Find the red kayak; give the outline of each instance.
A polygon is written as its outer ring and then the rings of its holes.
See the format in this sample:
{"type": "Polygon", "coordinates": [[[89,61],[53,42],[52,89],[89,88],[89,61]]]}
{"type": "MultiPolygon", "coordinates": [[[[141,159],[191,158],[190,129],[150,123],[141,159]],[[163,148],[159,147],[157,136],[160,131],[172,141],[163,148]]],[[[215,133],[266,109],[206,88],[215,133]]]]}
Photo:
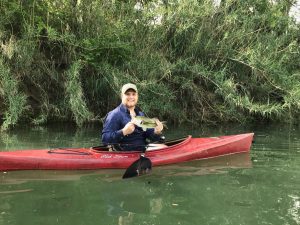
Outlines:
{"type": "MultiPolygon", "coordinates": [[[[127,152],[113,151],[109,151],[109,148],[102,146],[97,147],[85,148],[61,148],[37,150],[22,150],[7,152],[0,152],[0,171],[17,170],[69,170],[92,169],[117,169],[129,167],[132,163],[140,158],[140,152],[136,151],[127,152]]],[[[172,141],[166,142],[166,147],[156,150],[146,151],[145,156],[151,160],[153,166],[172,164],[193,160],[210,158],[225,155],[245,152],[249,152],[253,139],[254,133],[246,133],[237,135],[203,138],[193,138],[189,136],[185,138],[172,141]]]]}

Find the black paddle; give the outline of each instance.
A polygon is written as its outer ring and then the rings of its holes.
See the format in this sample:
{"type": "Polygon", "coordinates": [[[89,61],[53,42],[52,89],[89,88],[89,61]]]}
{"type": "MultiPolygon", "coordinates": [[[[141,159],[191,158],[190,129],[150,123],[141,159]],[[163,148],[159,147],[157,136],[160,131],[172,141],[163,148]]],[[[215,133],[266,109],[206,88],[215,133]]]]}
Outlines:
{"type": "Polygon", "coordinates": [[[144,152],[143,154],[141,154],[140,158],[131,164],[127,169],[124,174],[122,178],[124,179],[129,178],[130,178],[146,174],[151,172],[152,168],[152,163],[150,159],[144,156],[144,152]]]}
{"type": "MultiPolygon", "coordinates": [[[[145,156],[145,152],[148,146],[149,147],[151,146],[147,144],[145,149],[140,156],[140,158],[131,164],[127,169],[122,177],[123,179],[130,178],[146,174],[150,173],[152,169],[152,163],[150,159],[146,157],[145,156]]],[[[160,137],[160,142],[164,143],[165,141],[165,137],[163,136],[160,137]]]]}

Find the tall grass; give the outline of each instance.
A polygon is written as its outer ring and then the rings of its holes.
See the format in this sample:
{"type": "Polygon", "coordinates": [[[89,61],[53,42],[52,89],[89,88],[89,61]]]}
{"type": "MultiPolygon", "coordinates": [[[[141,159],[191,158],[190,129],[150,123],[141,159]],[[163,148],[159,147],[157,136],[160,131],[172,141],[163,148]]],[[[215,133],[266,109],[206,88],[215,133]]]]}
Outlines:
{"type": "Polygon", "coordinates": [[[76,122],[78,125],[82,125],[83,123],[92,119],[92,115],[89,111],[86,104],[82,87],[79,74],[82,66],[81,66],[80,62],[77,61],[72,64],[70,68],[66,73],[67,78],[66,81],[66,95],[68,98],[67,102],[68,102],[70,109],[71,113],[72,112],[76,122]]]}
{"type": "Polygon", "coordinates": [[[31,121],[36,124],[41,124],[56,120],[75,121],[80,127],[84,122],[102,118],[120,102],[120,89],[123,84],[129,82],[136,83],[139,89],[141,108],[150,116],[155,116],[173,123],[191,122],[196,123],[215,123],[227,121],[236,121],[240,122],[268,120],[292,122],[299,122],[300,104],[300,68],[299,25],[287,15],[292,1],[247,0],[243,1],[221,1],[220,6],[215,6],[211,0],[198,1],[194,0],[144,1],[137,8],[136,1],[108,1],[104,0],[60,1],[39,1],[29,0],[25,2],[3,0],[0,5],[1,80],[0,89],[0,99],[5,100],[4,107],[0,112],[4,117],[3,130],[21,121],[31,121]]]}
{"type": "Polygon", "coordinates": [[[0,78],[1,96],[2,96],[4,100],[4,104],[6,105],[6,109],[4,112],[4,122],[1,127],[1,131],[6,130],[11,126],[15,126],[18,121],[20,117],[22,117],[24,112],[26,108],[26,96],[22,93],[20,92],[18,87],[19,83],[18,79],[14,78],[10,72],[10,71],[4,63],[2,58],[0,58],[0,78]]]}

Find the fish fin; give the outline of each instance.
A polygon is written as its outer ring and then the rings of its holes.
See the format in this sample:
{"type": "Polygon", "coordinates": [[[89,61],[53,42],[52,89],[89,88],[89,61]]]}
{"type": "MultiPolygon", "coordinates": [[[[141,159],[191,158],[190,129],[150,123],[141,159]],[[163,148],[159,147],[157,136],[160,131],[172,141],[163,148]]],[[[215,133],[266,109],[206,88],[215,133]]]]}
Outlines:
{"type": "Polygon", "coordinates": [[[168,129],[167,124],[166,126],[166,121],[162,121],[163,127],[167,129],[168,129]]]}
{"type": "Polygon", "coordinates": [[[146,127],[142,127],[143,131],[146,131],[148,129],[146,127]]]}

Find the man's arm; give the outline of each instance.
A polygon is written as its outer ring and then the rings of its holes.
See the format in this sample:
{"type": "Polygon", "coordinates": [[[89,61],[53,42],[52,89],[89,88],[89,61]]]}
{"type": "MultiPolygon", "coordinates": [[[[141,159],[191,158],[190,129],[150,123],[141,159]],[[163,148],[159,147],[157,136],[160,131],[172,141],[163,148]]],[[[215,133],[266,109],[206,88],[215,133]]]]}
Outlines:
{"type": "Polygon", "coordinates": [[[115,143],[119,143],[122,139],[124,137],[122,129],[124,127],[120,127],[120,119],[116,113],[111,112],[111,113],[108,114],[104,123],[103,129],[102,132],[102,143],[106,144],[115,143]]]}

